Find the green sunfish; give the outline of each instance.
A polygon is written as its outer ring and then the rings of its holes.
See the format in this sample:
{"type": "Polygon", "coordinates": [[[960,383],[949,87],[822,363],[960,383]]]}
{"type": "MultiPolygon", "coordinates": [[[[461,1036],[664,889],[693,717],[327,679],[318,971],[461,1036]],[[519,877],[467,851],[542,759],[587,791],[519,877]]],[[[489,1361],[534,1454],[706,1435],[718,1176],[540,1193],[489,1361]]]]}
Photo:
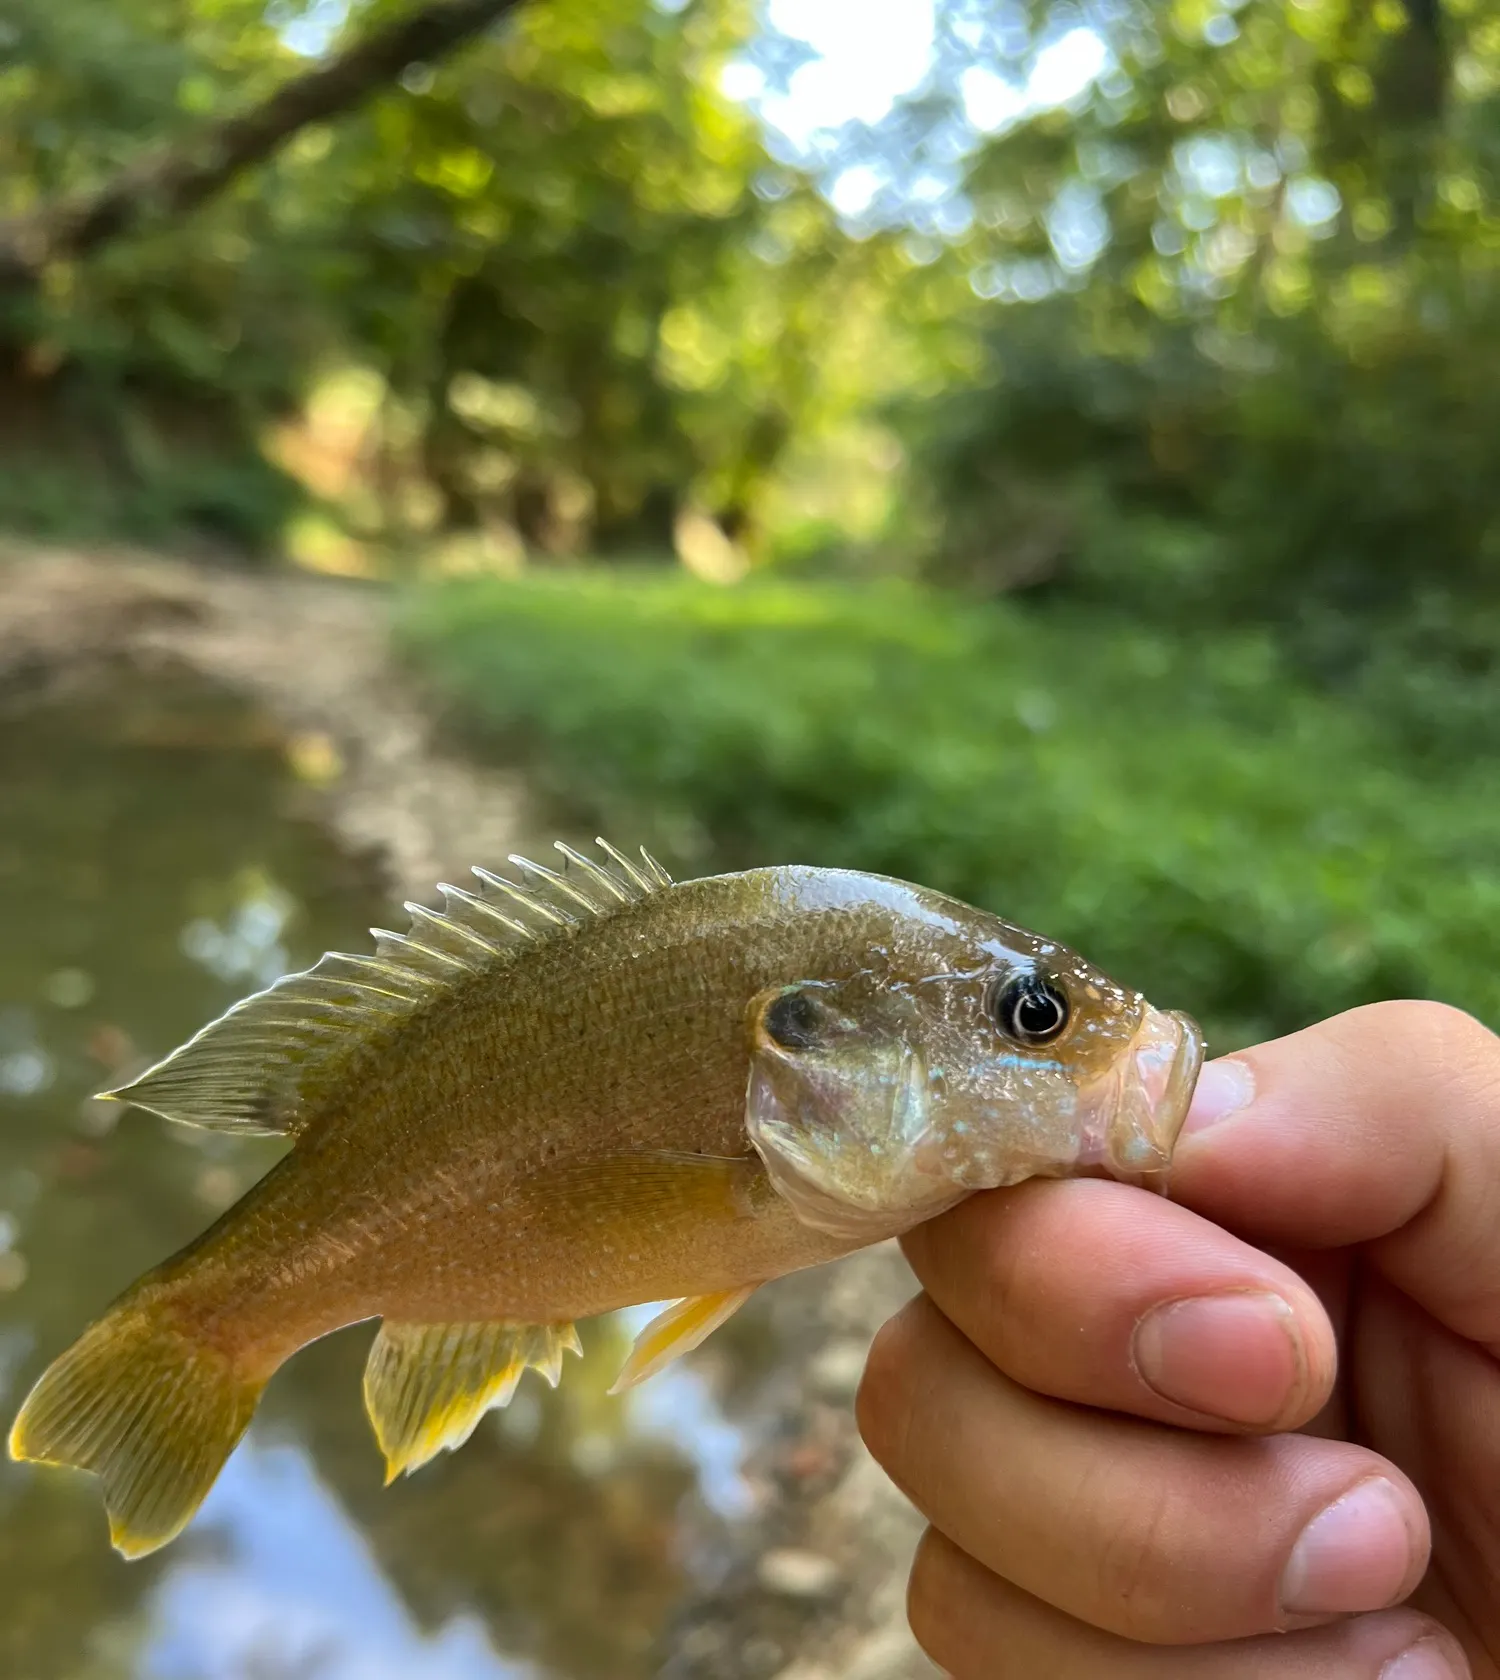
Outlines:
{"type": "Polygon", "coordinates": [[[167,1543],[189,1521],[247,1426],[266,1381],[297,1349],[345,1324],[379,1318],[362,1388],[389,1479],[464,1441],[487,1409],[507,1402],[527,1366],[555,1384],[578,1319],[645,1302],[676,1301],[641,1332],[616,1387],[640,1380],[701,1341],[765,1281],[900,1233],[981,1188],[1090,1171],[1149,1185],[1163,1176],[1203,1058],[1200,1032],[1186,1016],[1158,1011],[1059,946],[934,891],[861,872],[787,866],[674,883],[644,850],[636,862],[600,840],[602,862],[563,847],[560,872],[514,857],[515,879],[476,869],[479,892],[442,886],[443,911],[412,905],[406,935],[377,931],[375,956],[335,954],[243,1001],[112,1097],[200,1127],[289,1137],[289,1152],[202,1236],[137,1282],[36,1382],[9,1435],[12,1457],[97,1471],[116,1548],[136,1557],[167,1543]]]}

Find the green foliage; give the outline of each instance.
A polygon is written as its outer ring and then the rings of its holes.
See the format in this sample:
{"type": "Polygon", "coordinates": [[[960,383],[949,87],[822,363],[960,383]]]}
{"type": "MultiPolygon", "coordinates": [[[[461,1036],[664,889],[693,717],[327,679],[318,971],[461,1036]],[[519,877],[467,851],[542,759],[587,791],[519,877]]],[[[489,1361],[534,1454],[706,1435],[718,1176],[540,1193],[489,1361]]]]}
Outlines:
{"type": "MultiPolygon", "coordinates": [[[[259,433],[266,420],[295,408],[312,336],[293,261],[268,233],[268,220],[252,192],[242,187],[186,227],[109,247],[93,262],[52,264],[36,290],[0,289],[0,522],[24,529],[162,541],[203,538],[244,551],[273,545],[295,496],[294,486],[260,456],[259,433]]],[[[94,184],[153,144],[178,143],[208,117],[265,92],[292,60],[271,30],[263,4],[235,0],[130,0],[105,8],[17,0],[0,21],[0,216],[26,213],[94,184]]]]}
{"type": "MultiPolygon", "coordinates": [[[[941,526],[946,572],[993,590],[1041,583],[1188,625],[1253,619],[1271,625],[1320,680],[1342,680],[1368,648],[1423,618],[1428,654],[1440,620],[1452,627],[1449,667],[1495,671],[1493,604],[1500,600],[1500,500],[1489,441],[1500,424],[1500,33],[1488,8],[1423,0],[1314,0],[1258,8],[1182,0],[1159,8],[1116,7],[1097,23],[1113,62],[1070,106],[1006,126],[965,158],[955,188],[973,211],[972,225],[948,246],[952,282],[941,309],[968,320],[985,354],[975,378],[904,411],[903,420],[941,526]],[[1151,570],[1165,521],[1179,563],[1164,577],[1151,570]]],[[[964,55],[978,72],[1017,77],[1048,30],[1049,7],[1033,6],[1031,38],[1002,10],[953,2],[948,25],[969,18],[964,55]]]]}
{"type": "Polygon", "coordinates": [[[52,540],[131,541],[219,554],[251,554],[273,543],[302,499],[299,488],[252,452],[239,459],[178,460],[138,474],[91,474],[74,453],[55,460],[43,452],[10,450],[0,460],[0,523],[52,540]]]}
{"type": "MultiPolygon", "coordinates": [[[[529,0],[506,25],[328,127],[313,128],[181,226],[159,225],[78,265],[53,264],[36,293],[0,298],[0,446],[16,467],[0,490],[0,518],[47,524],[75,504],[45,487],[62,470],[88,485],[75,503],[146,536],[197,518],[162,464],[195,439],[194,472],[248,485],[268,429],[296,419],[324,374],[354,365],[377,377],[383,397],[350,453],[365,481],[348,518],[373,536],[518,535],[532,554],[666,552],[685,508],[709,513],[755,556],[848,572],[879,563],[998,591],[1039,585],[1183,623],[1266,622],[1319,681],[1346,681],[1368,645],[1421,616],[1423,652],[1459,667],[1493,669],[1493,625],[1474,626],[1475,605],[1500,598],[1500,510],[1488,441],[1500,426],[1500,30],[1473,0],[1311,0],[1250,7],[1213,0],[1076,9],[1047,0],[942,0],[933,72],[889,121],[820,143],[830,179],[852,166],[886,182],[899,214],[869,216],[853,238],[803,171],[774,158],[751,112],[719,91],[726,64],[788,57],[754,0],[529,0]],[[975,133],[963,97],[1024,78],[1068,30],[1103,41],[1104,69],[1069,102],[975,133]],[[9,433],[3,416],[41,405],[49,424],[9,433]],[[900,428],[910,468],[900,475],[880,414],[900,428]]],[[[0,216],[96,183],[153,144],[177,146],[299,71],[330,9],[242,0],[17,0],[0,23],[0,216]]],[[[269,546],[285,512],[284,480],[277,495],[215,494],[209,521],[269,546]]],[[[419,0],[363,0],[328,44],[333,50],[419,0]]]]}
{"type": "Polygon", "coordinates": [[[661,577],[584,573],[561,579],[468,582],[426,589],[407,601],[399,637],[471,737],[526,762],[592,819],[638,830],[692,868],[798,861],[861,867],[933,884],[1069,941],[1158,1000],[1199,1011],[1220,1048],[1386,995],[1435,995],[1500,1020],[1492,934],[1500,913],[1493,802],[1496,755],[1444,770],[1412,754],[1357,709],[1299,687],[1266,637],[1247,631],[1200,643],[1105,617],[966,606],[902,586],[855,591],[762,583],[726,591],[661,577]]]}
{"type": "Polygon", "coordinates": [[[669,13],[644,0],[593,0],[592,5],[527,6],[504,35],[385,102],[341,135],[318,165],[338,187],[348,252],[366,289],[350,319],[352,353],[380,368],[417,408],[423,468],[440,493],[445,526],[463,528],[507,519],[535,550],[573,549],[586,536],[602,551],[670,550],[675,513],[696,501],[737,533],[752,525],[764,481],[788,440],[818,405],[823,379],[810,347],[832,341],[867,257],[834,233],[831,211],[796,172],[773,166],[750,115],[715,92],[716,75],[750,30],[749,10],[732,1],[669,13]]]}
{"type": "MultiPolygon", "coordinates": [[[[162,534],[142,512],[180,501],[159,465],[192,432],[231,478],[254,465],[269,430],[293,419],[322,375],[354,365],[376,375],[385,396],[355,452],[377,493],[358,517],[366,530],[400,539],[432,532],[514,530],[533,552],[670,550],[677,514],[701,508],[748,547],[757,543],[762,506],[783,452],[847,410],[850,373],[869,364],[869,326],[884,306],[874,279],[885,246],[840,236],[830,208],[798,171],[772,162],[752,115],[717,92],[717,75],[754,26],[745,0],[705,0],[675,13],[646,0],[569,0],[521,6],[509,22],[439,66],[412,65],[399,85],[337,124],[305,130],[278,156],[180,225],[157,225],[78,264],[53,263],[37,292],[0,297],[0,406],[46,409],[45,441],[28,448],[25,479],[46,475],[42,454],[81,477],[112,479],[96,498],[136,537],[162,534]]],[[[15,24],[0,25],[15,65],[0,78],[0,216],[99,182],[153,141],[178,146],[305,66],[267,20],[296,24],[296,9],[224,0],[123,0],[101,24],[96,7],[24,0],[15,24]]],[[[351,9],[343,40],[415,5],[373,0],[351,9]]],[[[38,499],[0,484],[0,519],[35,525],[38,499]]],[[[285,505],[280,498],[242,532],[250,547],[272,543],[285,505]]]]}

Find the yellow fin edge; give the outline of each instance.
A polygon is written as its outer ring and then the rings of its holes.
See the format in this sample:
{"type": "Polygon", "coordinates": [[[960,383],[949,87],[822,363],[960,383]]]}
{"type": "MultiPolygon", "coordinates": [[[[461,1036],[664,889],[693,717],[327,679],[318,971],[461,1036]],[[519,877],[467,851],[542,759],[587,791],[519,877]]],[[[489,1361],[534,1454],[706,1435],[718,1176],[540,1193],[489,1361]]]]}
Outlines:
{"type": "Polygon", "coordinates": [[[672,1304],[650,1321],[638,1335],[623,1366],[609,1392],[616,1395],[645,1380],[696,1347],[745,1304],[758,1286],[754,1284],[737,1289],[684,1298],[672,1304]]]}
{"type": "Polygon", "coordinates": [[[12,1459],[90,1470],[100,1477],[113,1546],[128,1559],[146,1555],[171,1541],[191,1520],[250,1421],[266,1378],[247,1378],[220,1352],[197,1342],[145,1309],[123,1303],[91,1328],[44,1372],[24,1403],[9,1433],[8,1446],[12,1459]]]}
{"type": "Polygon", "coordinates": [[[537,1369],[554,1388],[560,1377],[564,1353],[583,1351],[572,1322],[538,1325],[500,1321],[492,1323],[424,1324],[385,1320],[372,1345],[363,1380],[364,1404],[386,1465],[386,1485],[420,1467],[442,1451],[456,1449],[470,1437],[486,1411],[508,1404],[526,1368],[537,1369]]]}

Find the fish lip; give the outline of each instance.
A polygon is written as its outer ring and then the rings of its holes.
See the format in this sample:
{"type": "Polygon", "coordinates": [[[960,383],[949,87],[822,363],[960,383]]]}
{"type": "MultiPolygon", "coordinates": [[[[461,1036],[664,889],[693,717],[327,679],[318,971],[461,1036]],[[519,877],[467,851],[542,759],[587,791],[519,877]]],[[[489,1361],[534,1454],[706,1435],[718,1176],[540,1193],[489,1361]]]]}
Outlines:
{"type": "Polygon", "coordinates": [[[1178,1030],[1177,1047],[1155,1107],[1157,1137],[1168,1159],[1182,1131],[1205,1057],[1206,1045],[1203,1033],[1194,1018],[1182,1011],[1166,1011],[1165,1019],[1175,1024],[1178,1030]]]}
{"type": "Polygon", "coordinates": [[[1163,1188],[1175,1145],[1182,1130],[1205,1055],[1204,1037],[1194,1018],[1182,1012],[1149,1009],[1115,1069],[1086,1093],[1084,1131],[1079,1165],[1100,1165],[1120,1181],[1155,1189],[1163,1188]]]}

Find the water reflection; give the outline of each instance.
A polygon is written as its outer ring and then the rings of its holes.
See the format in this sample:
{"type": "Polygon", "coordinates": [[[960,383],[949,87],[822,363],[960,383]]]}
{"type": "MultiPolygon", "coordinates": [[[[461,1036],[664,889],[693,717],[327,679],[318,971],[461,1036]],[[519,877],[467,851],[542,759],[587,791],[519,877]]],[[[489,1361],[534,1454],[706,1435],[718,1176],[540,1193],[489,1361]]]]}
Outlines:
{"type": "MultiPolygon", "coordinates": [[[[689,1362],[670,1367],[651,1383],[630,1392],[626,1398],[632,1432],[683,1445],[690,1451],[697,1474],[699,1495],[710,1509],[727,1518],[749,1514],[751,1495],[742,1471],[746,1452],[745,1434],[727,1421],[704,1375],[689,1362]]],[[[631,1340],[655,1314],[660,1304],[626,1310],[615,1316],[622,1331],[631,1340]]],[[[574,1444],[575,1462],[595,1438],[582,1436],[574,1444]]]]}
{"type": "MultiPolygon", "coordinates": [[[[688,1364],[619,1402],[605,1392],[640,1312],[584,1328],[586,1355],[555,1394],[530,1377],[509,1412],[490,1417],[466,1447],[387,1491],[358,1399],[368,1329],[339,1333],[299,1356],[271,1384],[259,1419],[184,1540],[131,1566],[110,1552],[93,1478],[0,1464],[0,1673],[42,1680],[630,1680],[648,1673],[650,1644],[704,1560],[695,1547],[746,1508],[742,1435],[720,1414],[702,1369],[688,1364]]],[[[365,948],[367,927],[390,913],[368,871],[340,853],[302,812],[297,779],[273,730],[238,703],[175,678],[124,678],[92,699],[0,718],[0,1404],[6,1418],[42,1365],[138,1273],[188,1239],[267,1167],[280,1146],[175,1127],[92,1100],[90,1092],[162,1053],[246,991],[330,948],[365,948]]]]}
{"type": "Polygon", "coordinates": [[[502,1661],[493,1651],[482,1623],[473,1616],[458,1617],[428,1638],[392,1592],[371,1549],[349,1522],[339,1500],[318,1477],[306,1453],[291,1447],[263,1447],[252,1441],[235,1454],[200,1515],[200,1527],[227,1531],[224,1552],[174,1567],[154,1595],[142,1671],[154,1680],[240,1680],[248,1674],[316,1680],[518,1680],[538,1673],[532,1666],[502,1661]]]}
{"type": "Polygon", "coordinates": [[[269,985],[293,966],[283,936],[296,911],[296,902],[261,870],[248,870],[239,879],[237,901],[222,922],[206,915],[195,917],[183,928],[180,940],[182,950],[220,980],[245,991],[258,990],[269,985]]]}

